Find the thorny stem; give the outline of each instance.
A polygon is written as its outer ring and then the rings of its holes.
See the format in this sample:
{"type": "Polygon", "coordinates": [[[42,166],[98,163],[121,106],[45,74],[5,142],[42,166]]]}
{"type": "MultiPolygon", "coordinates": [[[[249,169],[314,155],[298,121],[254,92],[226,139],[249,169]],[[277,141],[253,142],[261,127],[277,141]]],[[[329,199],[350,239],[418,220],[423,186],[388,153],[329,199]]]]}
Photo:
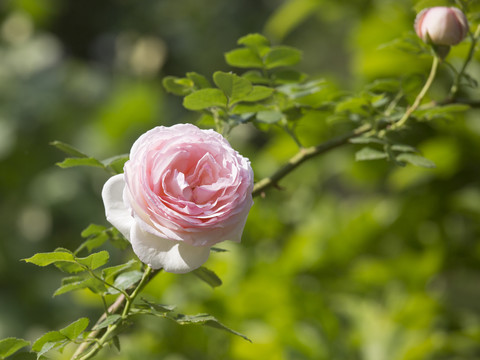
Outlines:
{"type": "MultiPolygon", "coordinates": [[[[110,313],[114,313],[120,309],[124,302],[126,303],[121,316],[123,321],[128,318],[131,307],[135,299],[147,283],[153,271],[151,267],[147,266],[141,279],[137,286],[128,297],[123,294],[120,295],[112,306],[108,309],[110,313]]],[[[103,347],[115,334],[122,321],[109,326],[101,338],[97,340],[90,350],[82,356],[79,356],[87,349],[90,343],[91,342],[87,341],[80,345],[72,357],[72,359],[85,360],[89,359],[96,355],[103,347]]],[[[87,340],[95,340],[100,330],[95,330],[90,333],[87,340]]],[[[97,322],[97,325],[106,318],[108,314],[104,313],[97,322]]]]}

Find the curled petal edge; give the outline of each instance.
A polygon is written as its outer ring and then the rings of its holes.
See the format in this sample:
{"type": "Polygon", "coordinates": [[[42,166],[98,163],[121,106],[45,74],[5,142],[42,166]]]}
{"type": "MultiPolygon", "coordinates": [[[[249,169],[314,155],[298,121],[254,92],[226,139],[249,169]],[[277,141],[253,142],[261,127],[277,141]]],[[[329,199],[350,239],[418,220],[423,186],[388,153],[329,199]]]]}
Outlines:
{"type": "Polygon", "coordinates": [[[130,241],[130,233],[135,221],[131,214],[131,210],[126,205],[123,199],[123,194],[126,183],[123,174],[118,174],[108,179],[102,190],[102,198],[104,203],[106,216],[107,220],[125,236],[130,241]]]}

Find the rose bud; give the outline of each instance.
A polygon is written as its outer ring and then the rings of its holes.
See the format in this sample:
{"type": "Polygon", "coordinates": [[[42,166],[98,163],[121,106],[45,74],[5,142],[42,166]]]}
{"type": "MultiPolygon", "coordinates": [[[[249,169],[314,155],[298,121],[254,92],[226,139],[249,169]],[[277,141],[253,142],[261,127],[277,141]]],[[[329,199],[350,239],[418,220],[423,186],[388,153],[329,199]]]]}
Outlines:
{"type": "Polygon", "coordinates": [[[180,124],[170,127],[157,127],[140,136],[132,146],[129,159],[124,165],[124,174],[115,175],[105,183],[102,193],[107,219],[114,226],[131,242],[133,250],[141,261],[156,269],[163,268],[166,272],[185,273],[194,270],[207,261],[212,246],[224,240],[240,241],[247,217],[252,204],[253,172],[248,159],[242,156],[232,148],[225,138],[213,130],[202,130],[191,124],[180,124]]]}
{"type": "Polygon", "coordinates": [[[423,10],[417,15],[414,26],[417,34],[424,42],[439,45],[449,46],[458,44],[464,39],[468,32],[469,26],[465,15],[460,9],[453,7],[431,7],[423,10]]]}

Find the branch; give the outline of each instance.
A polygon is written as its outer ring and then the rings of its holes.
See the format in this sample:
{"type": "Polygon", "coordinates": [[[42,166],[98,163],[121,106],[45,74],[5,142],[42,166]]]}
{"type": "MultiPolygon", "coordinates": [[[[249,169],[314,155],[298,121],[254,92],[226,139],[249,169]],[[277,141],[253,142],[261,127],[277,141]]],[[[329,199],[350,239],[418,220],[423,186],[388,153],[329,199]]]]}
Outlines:
{"type": "Polygon", "coordinates": [[[308,159],[327,152],[340,146],[346,143],[351,139],[366,133],[372,129],[371,125],[367,124],[362,126],[361,126],[353,131],[329,140],[323,143],[313,147],[303,148],[295,155],[282,167],[272,175],[257,182],[254,186],[252,196],[257,196],[263,193],[267,189],[277,184],[280,180],[291,172],[308,159]]]}
{"type": "MultiPolygon", "coordinates": [[[[95,330],[90,332],[88,336],[84,341],[76,350],[71,359],[75,359],[87,349],[91,344],[90,340],[94,340],[97,336],[101,330],[95,330]]],[[[120,294],[116,300],[108,309],[108,314],[113,314],[119,312],[124,305],[125,300],[126,298],[124,294],[120,294]]],[[[98,320],[95,325],[97,325],[106,319],[107,315],[107,312],[104,312],[98,320]]]]}

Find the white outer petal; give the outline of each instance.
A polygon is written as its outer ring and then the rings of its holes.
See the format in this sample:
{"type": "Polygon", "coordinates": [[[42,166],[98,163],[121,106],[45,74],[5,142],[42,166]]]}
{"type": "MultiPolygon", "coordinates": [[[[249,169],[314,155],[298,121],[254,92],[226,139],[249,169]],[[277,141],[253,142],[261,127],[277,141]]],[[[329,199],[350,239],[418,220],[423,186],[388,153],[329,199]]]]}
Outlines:
{"type": "Polygon", "coordinates": [[[105,208],[106,216],[107,220],[115,227],[130,241],[130,233],[135,221],[131,214],[131,210],[128,208],[123,200],[123,194],[125,186],[124,174],[118,174],[108,179],[103,188],[102,192],[102,196],[105,208]]]}
{"type": "Polygon", "coordinates": [[[158,269],[162,268],[167,272],[180,274],[189,272],[201,266],[207,261],[210,251],[210,247],[206,246],[193,246],[181,241],[175,241],[161,238],[142,230],[136,222],[131,229],[130,238],[134,252],[139,258],[143,262],[147,264],[154,269],[158,269]]]}

